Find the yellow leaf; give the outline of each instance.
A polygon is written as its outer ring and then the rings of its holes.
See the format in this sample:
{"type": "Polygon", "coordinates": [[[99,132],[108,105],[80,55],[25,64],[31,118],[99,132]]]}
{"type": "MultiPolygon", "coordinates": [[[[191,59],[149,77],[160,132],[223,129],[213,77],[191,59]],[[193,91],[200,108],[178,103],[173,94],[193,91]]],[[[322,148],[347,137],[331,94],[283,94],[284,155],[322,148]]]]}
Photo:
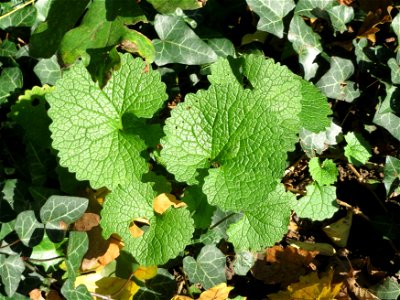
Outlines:
{"type": "Polygon", "coordinates": [[[176,199],[174,195],[164,193],[159,195],[153,200],[153,207],[154,211],[160,214],[164,213],[170,206],[177,208],[181,207],[185,207],[186,205],[185,203],[176,199]]]}
{"type": "Polygon", "coordinates": [[[133,275],[138,279],[142,281],[150,279],[156,276],[157,274],[157,270],[158,270],[157,266],[150,266],[148,267],[140,266],[134,273],[133,275]]]}
{"type": "Polygon", "coordinates": [[[228,299],[229,292],[233,289],[233,287],[227,286],[226,283],[222,283],[209,289],[208,290],[203,292],[198,299],[199,300],[224,300],[228,299]]]}
{"type": "Polygon", "coordinates": [[[279,293],[268,295],[269,298],[273,300],[286,299],[292,299],[315,300],[334,300],[336,295],[338,294],[341,288],[342,283],[332,284],[333,271],[331,269],[326,276],[321,277],[320,279],[315,271],[305,276],[300,277],[300,281],[292,284],[288,286],[286,291],[280,291],[279,293]]]}
{"type": "Polygon", "coordinates": [[[102,271],[104,267],[99,267],[96,272],[83,275],[77,277],[75,282],[75,286],[82,284],[86,286],[89,292],[96,293],[103,295],[109,296],[113,299],[118,300],[127,300],[131,299],[136,294],[140,287],[134,282],[130,280],[117,277],[103,277],[102,271]]]}
{"type": "Polygon", "coordinates": [[[192,300],[194,299],[187,296],[177,295],[175,296],[170,300],[192,300]]]}
{"type": "Polygon", "coordinates": [[[353,211],[349,210],[344,218],[339,219],[338,221],[327,226],[323,228],[323,230],[328,236],[332,241],[334,243],[338,246],[341,247],[345,247],[347,244],[348,239],[352,222],[353,211]]]}

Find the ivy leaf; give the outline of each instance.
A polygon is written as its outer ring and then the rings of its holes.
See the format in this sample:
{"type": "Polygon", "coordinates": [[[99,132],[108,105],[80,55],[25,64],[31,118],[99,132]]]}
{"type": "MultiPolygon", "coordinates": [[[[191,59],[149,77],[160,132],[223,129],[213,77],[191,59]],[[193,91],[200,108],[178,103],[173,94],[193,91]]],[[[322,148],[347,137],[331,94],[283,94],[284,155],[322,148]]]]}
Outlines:
{"type": "Polygon", "coordinates": [[[160,66],[170,63],[178,63],[190,65],[199,65],[213,62],[217,60],[217,55],[211,47],[197,36],[195,32],[188,25],[181,16],[173,15],[156,15],[154,22],[154,27],[160,39],[154,39],[153,44],[156,52],[155,63],[160,66]]]}
{"type": "Polygon", "coordinates": [[[23,76],[21,70],[17,67],[7,67],[2,70],[0,77],[0,104],[6,102],[6,98],[11,95],[12,91],[13,93],[17,88],[21,88],[23,84],[23,76]]]}
{"type": "Polygon", "coordinates": [[[30,38],[30,45],[29,54],[34,57],[39,58],[39,57],[50,58],[58,49],[61,41],[65,33],[73,27],[84,12],[90,0],[72,0],[68,1],[60,0],[49,1],[48,7],[43,7],[43,3],[38,9],[38,16],[43,22],[38,25],[30,38]],[[68,11],[68,17],[65,17],[65,12],[68,11]]]}
{"type": "Polygon", "coordinates": [[[129,54],[123,54],[121,58],[121,68],[113,73],[112,77],[102,91],[92,80],[88,72],[82,64],[75,64],[57,83],[55,91],[46,96],[50,106],[49,115],[54,122],[49,126],[52,133],[53,147],[59,151],[60,164],[67,167],[71,172],[75,172],[78,180],[90,180],[92,188],[99,188],[105,186],[111,189],[115,188],[118,184],[125,185],[147,172],[148,166],[140,154],[146,147],[143,139],[132,130],[134,125],[143,122],[137,118],[149,118],[159,109],[166,98],[165,85],[161,82],[159,73],[151,70],[146,71],[146,64],[139,58],[135,59],[129,54]]]}
{"type": "Polygon", "coordinates": [[[371,288],[371,289],[376,296],[380,299],[398,299],[398,298],[400,294],[400,286],[395,277],[388,277],[383,280],[384,281],[372,287],[371,288]]]}
{"type": "Polygon", "coordinates": [[[185,208],[170,208],[162,214],[155,213],[153,209],[153,200],[156,195],[149,183],[143,183],[136,181],[132,181],[130,185],[124,187],[120,186],[116,187],[107,197],[103,208],[101,212],[101,225],[103,229],[103,236],[107,239],[111,234],[116,233],[121,237],[125,245],[124,249],[130,253],[140,264],[145,266],[162,264],[175,257],[189,244],[194,229],[192,220],[189,211],[185,208]],[[135,237],[130,230],[136,219],[143,219],[147,220],[149,224],[149,228],[142,230],[143,234],[139,237],[135,237]]]}
{"type": "Polygon", "coordinates": [[[400,51],[398,51],[397,54],[396,58],[390,58],[388,61],[388,65],[391,70],[391,79],[393,84],[400,84],[400,51]]]}
{"type": "Polygon", "coordinates": [[[395,114],[393,112],[391,108],[391,99],[396,97],[399,91],[396,86],[392,85],[386,85],[386,97],[379,106],[374,116],[373,121],[377,125],[381,126],[391,133],[396,139],[400,140],[400,118],[395,114]]]}
{"type": "Polygon", "coordinates": [[[329,70],[321,78],[315,85],[322,90],[327,97],[339,100],[343,100],[347,102],[352,102],[356,98],[360,96],[360,91],[355,88],[355,83],[347,80],[354,72],[354,68],[353,64],[350,60],[337,57],[333,56],[331,59],[331,65],[329,70]]]}
{"type": "Polygon", "coordinates": [[[33,264],[43,266],[47,273],[48,272],[55,271],[57,266],[64,260],[63,256],[64,252],[63,246],[66,240],[60,241],[62,242],[56,243],[52,242],[49,237],[45,233],[41,242],[37,245],[32,248],[32,252],[30,256],[31,261],[33,264]]]}
{"type": "Polygon", "coordinates": [[[88,65],[91,55],[102,55],[108,51],[117,44],[126,41],[143,47],[138,47],[138,53],[143,57],[152,61],[154,57],[152,46],[150,41],[144,36],[133,30],[128,29],[127,25],[133,25],[141,21],[146,21],[146,17],[143,14],[138,4],[133,1],[116,0],[111,2],[100,0],[95,0],[90,6],[80,25],[66,33],[60,45],[61,55],[64,62],[71,65],[78,57],[82,57],[84,61],[88,65]],[[101,49],[98,52],[88,50],[101,49]]]}
{"type": "Polygon", "coordinates": [[[235,48],[233,44],[229,39],[223,38],[211,38],[207,40],[206,39],[207,44],[211,47],[218,56],[222,57],[226,57],[230,56],[234,57],[236,56],[236,52],[235,48]]]}
{"type": "Polygon", "coordinates": [[[293,194],[285,192],[282,185],[278,185],[275,191],[269,193],[264,201],[260,201],[258,204],[252,204],[252,206],[247,208],[242,219],[235,223],[229,226],[227,233],[229,237],[229,241],[233,243],[236,251],[245,250],[258,250],[268,246],[272,246],[277,241],[281,240],[284,234],[288,231],[289,219],[291,208],[289,204],[296,200],[293,194]]]}
{"type": "Polygon", "coordinates": [[[341,33],[346,32],[347,28],[346,24],[354,19],[354,11],[353,7],[345,5],[337,5],[327,10],[327,12],[331,21],[333,28],[341,33]]]}
{"type": "Polygon", "coordinates": [[[66,263],[68,275],[68,278],[76,278],[77,274],[77,270],[79,270],[82,260],[87,251],[89,247],[89,241],[87,233],[83,232],[71,231],[70,233],[67,250],[67,258],[66,263]]]}
{"type": "Polygon", "coordinates": [[[225,272],[226,262],[226,258],[224,254],[214,245],[205,245],[201,250],[196,260],[190,256],[186,256],[183,260],[183,266],[185,273],[187,273],[190,281],[193,283],[201,283],[205,289],[209,289],[218,284],[226,282],[225,272]]]}
{"type": "Polygon", "coordinates": [[[326,185],[330,185],[336,182],[338,174],[338,170],[335,163],[330,159],[325,159],[322,163],[322,165],[320,165],[319,160],[319,158],[315,157],[309,161],[309,170],[312,177],[318,184],[322,186],[326,185]]]}
{"type": "Polygon", "coordinates": [[[302,109],[299,115],[300,119],[302,123],[302,127],[308,130],[316,133],[325,130],[330,124],[330,120],[325,116],[332,114],[332,112],[327,101],[326,97],[312,84],[304,80],[301,80],[302,105],[302,109]]]}
{"type": "Polygon", "coordinates": [[[0,254],[0,278],[3,284],[6,293],[8,297],[12,297],[15,293],[17,289],[20,282],[22,273],[25,270],[25,266],[20,256],[18,255],[12,255],[5,258],[6,255],[0,254]]]}
{"type": "Polygon", "coordinates": [[[253,253],[248,251],[244,251],[236,253],[236,257],[233,265],[235,274],[242,276],[246,276],[248,272],[253,266],[255,262],[255,258],[253,253]]]}
{"type": "Polygon", "coordinates": [[[344,137],[347,143],[347,144],[344,148],[346,158],[348,159],[350,163],[354,164],[355,166],[359,166],[363,165],[368,161],[371,156],[371,146],[359,133],[349,132],[344,137]]]}
{"type": "Polygon", "coordinates": [[[146,2],[148,2],[159,12],[163,14],[173,13],[178,8],[179,8],[183,10],[192,10],[200,8],[204,6],[206,2],[204,2],[196,0],[172,0],[168,1],[160,0],[149,0],[146,2]]]}
{"type": "Polygon", "coordinates": [[[299,0],[296,6],[295,10],[295,14],[296,14],[310,18],[314,18],[320,16],[317,14],[323,11],[330,9],[336,5],[337,1],[335,0],[299,0]]]}
{"type": "Polygon", "coordinates": [[[54,55],[53,56],[47,59],[42,59],[37,63],[33,69],[34,72],[38,77],[43,86],[43,84],[46,84],[55,85],[56,81],[60,78],[61,78],[61,69],[59,63],[58,65],[57,57],[58,56],[54,55]]]}
{"type": "Polygon", "coordinates": [[[398,13],[393,19],[391,23],[391,27],[394,32],[397,36],[398,41],[400,41],[400,14],[398,13]]]}
{"type": "Polygon", "coordinates": [[[309,218],[315,221],[320,221],[331,217],[338,209],[336,202],[336,187],[332,186],[321,186],[317,183],[306,186],[307,194],[298,201],[292,202],[294,203],[293,208],[298,216],[302,218],[309,218]]]}
{"type": "Polygon", "coordinates": [[[7,40],[3,40],[1,45],[0,46],[0,57],[14,57],[16,56],[18,51],[17,48],[16,44],[6,39],[7,40]]]}
{"type": "Polygon", "coordinates": [[[11,5],[4,5],[4,7],[2,3],[2,15],[4,15],[9,12],[14,11],[7,16],[2,17],[0,20],[0,29],[4,30],[10,27],[29,27],[33,25],[35,21],[36,17],[36,10],[35,6],[31,5],[26,6],[22,8],[18,7],[14,7],[11,5]]]}
{"type": "Polygon", "coordinates": [[[37,221],[34,211],[30,210],[22,212],[18,214],[15,225],[15,230],[18,236],[22,243],[26,246],[31,247],[39,243],[43,236],[43,225],[37,221]]]}
{"type": "Polygon", "coordinates": [[[283,19],[295,6],[294,0],[284,0],[280,1],[268,0],[247,0],[249,7],[256,13],[260,16],[260,20],[258,21],[257,28],[259,30],[265,31],[273,34],[280,38],[284,37],[283,36],[283,32],[284,28],[283,19]]]}
{"type": "MultiPolygon", "coordinates": [[[[238,212],[264,200],[266,195],[274,190],[285,169],[287,151],[293,148],[300,125],[298,115],[301,109],[301,92],[300,81],[287,69],[276,64],[271,60],[264,60],[263,56],[250,55],[241,58],[243,74],[235,74],[239,77],[246,76],[253,88],[245,89],[237,83],[233,84],[230,80],[234,75],[220,78],[232,83],[214,84],[207,90],[187,95],[184,103],[180,103],[172,112],[164,128],[166,137],[161,140],[162,147],[161,156],[168,169],[178,181],[185,181],[189,184],[197,184],[200,169],[208,170],[203,189],[210,204],[218,206],[223,210],[238,212]]],[[[209,81],[216,81],[214,74],[209,81]]]]}
{"type": "Polygon", "coordinates": [[[317,33],[313,32],[312,28],[307,25],[303,19],[299,16],[295,14],[292,19],[289,27],[288,38],[290,42],[292,42],[293,49],[298,53],[299,57],[299,62],[303,67],[305,75],[303,79],[308,80],[314,77],[319,66],[314,61],[318,54],[322,52],[322,47],[320,41],[320,37],[317,33]]]}
{"type": "Polygon", "coordinates": [[[80,197],[60,196],[51,196],[42,207],[40,211],[40,218],[43,223],[51,223],[55,224],[61,222],[69,225],[81,217],[86,210],[88,206],[88,199],[80,197]]]}
{"type": "Polygon", "coordinates": [[[61,289],[61,291],[62,295],[66,297],[66,299],[71,300],[92,300],[93,298],[89,291],[87,290],[86,286],[82,285],[82,284],[76,287],[75,288],[74,280],[72,279],[67,279],[65,283],[63,285],[61,289]]]}
{"type": "Polygon", "coordinates": [[[400,175],[400,160],[394,157],[390,156],[386,156],[386,159],[384,169],[384,178],[383,182],[385,186],[386,192],[388,194],[390,194],[392,190],[398,186],[399,185],[400,175]]]}

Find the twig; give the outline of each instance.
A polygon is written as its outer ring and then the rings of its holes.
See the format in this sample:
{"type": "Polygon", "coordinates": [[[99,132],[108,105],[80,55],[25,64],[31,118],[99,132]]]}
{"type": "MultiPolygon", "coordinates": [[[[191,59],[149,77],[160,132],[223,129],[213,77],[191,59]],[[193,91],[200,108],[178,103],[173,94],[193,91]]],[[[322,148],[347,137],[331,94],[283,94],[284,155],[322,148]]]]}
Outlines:
{"type": "Polygon", "coordinates": [[[19,6],[18,6],[13,10],[1,16],[0,15],[0,20],[4,18],[9,16],[10,15],[19,10],[30,4],[34,3],[37,0],[29,0],[29,1],[19,6]]]}

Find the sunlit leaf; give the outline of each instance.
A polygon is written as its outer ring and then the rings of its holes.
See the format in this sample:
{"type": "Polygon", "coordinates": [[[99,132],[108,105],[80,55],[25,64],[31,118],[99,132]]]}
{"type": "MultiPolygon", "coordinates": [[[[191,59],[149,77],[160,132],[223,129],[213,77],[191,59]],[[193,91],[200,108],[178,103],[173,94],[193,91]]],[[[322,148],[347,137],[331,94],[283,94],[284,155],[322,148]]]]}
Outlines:
{"type": "Polygon", "coordinates": [[[313,179],[321,185],[330,185],[336,182],[338,174],[338,170],[335,163],[331,160],[330,159],[326,159],[320,164],[319,160],[316,156],[309,161],[309,170],[311,175],[313,179]]]}
{"type": "Polygon", "coordinates": [[[347,143],[348,144],[344,147],[345,155],[349,162],[357,166],[363,165],[369,160],[372,155],[371,147],[369,143],[363,138],[361,134],[353,132],[348,132],[344,137],[347,143]]]}
{"type": "Polygon", "coordinates": [[[80,197],[58,196],[51,196],[42,207],[40,211],[40,218],[43,223],[54,223],[63,222],[67,224],[70,224],[78,219],[82,216],[86,209],[88,205],[88,199],[80,197]]]}
{"type": "Polygon", "coordinates": [[[34,211],[30,210],[22,212],[18,214],[15,225],[15,231],[17,232],[18,236],[23,244],[31,247],[39,243],[42,238],[43,234],[43,225],[37,221],[34,211]]]}

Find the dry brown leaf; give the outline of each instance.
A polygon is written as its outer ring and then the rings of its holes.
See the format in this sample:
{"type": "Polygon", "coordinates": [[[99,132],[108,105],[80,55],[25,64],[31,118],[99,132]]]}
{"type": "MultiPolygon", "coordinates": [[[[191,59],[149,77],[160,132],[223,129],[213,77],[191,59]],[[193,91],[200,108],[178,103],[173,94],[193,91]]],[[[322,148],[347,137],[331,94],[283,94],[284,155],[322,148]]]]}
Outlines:
{"type": "Polygon", "coordinates": [[[159,195],[153,200],[153,207],[154,211],[160,214],[164,213],[170,206],[177,208],[181,207],[185,207],[186,205],[184,202],[177,200],[175,196],[170,194],[164,193],[163,193],[159,195]]]}
{"type": "Polygon", "coordinates": [[[222,283],[209,289],[203,292],[198,299],[199,300],[224,300],[228,299],[229,292],[233,289],[233,287],[227,286],[226,283],[222,283]]]}
{"type": "Polygon", "coordinates": [[[360,286],[359,285],[354,277],[351,277],[347,279],[347,283],[348,289],[349,290],[358,298],[356,299],[371,300],[379,300],[379,298],[373,294],[367,289],[360,286]]]}
{"type": "Polygon", "coordinates": [[[301,276],[299,282],[291,284],[292,285],[288,286],[286,291],[280,291],[279,293],[268,295],[269,298],[273,300],[292,299],[315,300],[315,299],[334,300],[336,295],[339,293],[342,285],[342,283],[332,284],[333,270],[330,270],[326,275],[320,278],[316,272],[312,272],[305,276],[301,276]]]}
{"type": "Polygon", "coordinates": [[[186,296],[181,295],[177,295],[175,296],[170,300],[193,300],[193,298],[186,296]]]}
{"type": "Polygon", "coordinates": [[[149,226],[150,225],[149,221],[145,218],[135,218],[131,223],[129,227],[129,231],[130,231],[132,237],[136,238],[141,237],[144,233],[144,232],[138,225],[140,224],[149,226]]]}
{"type": "Polygon", "coordinates": [[[309,251],[316,251],[318,254],[328,256],[333,256],[336,252],[336,251],[333,246],[327,243],[312,243],[304,242],[293,240],[288,240],[291,246],[300,248],[301,249],[309,251]]]}
{"type": "Polygon", "coordinates": [[[108,247],[106,251],[103,255],[98,257],[98,260],[100,264],[104,266],[108,264],[114,260],[118,257],[122,248],[122,246],[120,242],[114,239],[110,238],[108,241],[109,243],[108,247]]]}
{"type": "Polygon", "coordinates": [[[253,275],[255,278],[263,281],[268,284],[281,284],[282,287],[285,287],[291,283],[297,281],[299,277],[309,270],[315,257],[319,253],[316,251],[308,251],[289,246],[284,248],[280,246],[275,246],[266,249],[265,256],[260,255],[251,270],[253,275]]]}
{"type": "MultiPolygon", "coordinates": [[[[365,18],[363,23],[358,31],[357,38],[366,38],[370,40],[370,41],[374,43],[376,42],[376,38],[375,34],[381,29],[377,26],[392,21],[390,13],[393,8],[392,6],[388,6],[383,8],[378,8],[375,10],[370,10],[365,18]]],[[[378,1],[369,1],[372,2],[380,2],[378,1]]]]}
{"type": "Polygon", "coordinates": [[[74,224],[74,230],[79,231],[85,231],[85,232],[89,231],[95,227],[99,225],[100,220],[100,216],[98,214],[92,213],[84,213],[81,218],[77,220],[74,224]]]}
{"type": "Polygon", "coordinates": [[[45,300],[42,295],[40,290],[38,289],[34,289],[30,291],[29,294],[30,299],[35,300],[45,300]]]}
{"type": "Polygon", "coordinates": [[[46,297],[46,300],[63,300],[63,299],[59,293],[55,290],[50,290],[46,297]]]}

